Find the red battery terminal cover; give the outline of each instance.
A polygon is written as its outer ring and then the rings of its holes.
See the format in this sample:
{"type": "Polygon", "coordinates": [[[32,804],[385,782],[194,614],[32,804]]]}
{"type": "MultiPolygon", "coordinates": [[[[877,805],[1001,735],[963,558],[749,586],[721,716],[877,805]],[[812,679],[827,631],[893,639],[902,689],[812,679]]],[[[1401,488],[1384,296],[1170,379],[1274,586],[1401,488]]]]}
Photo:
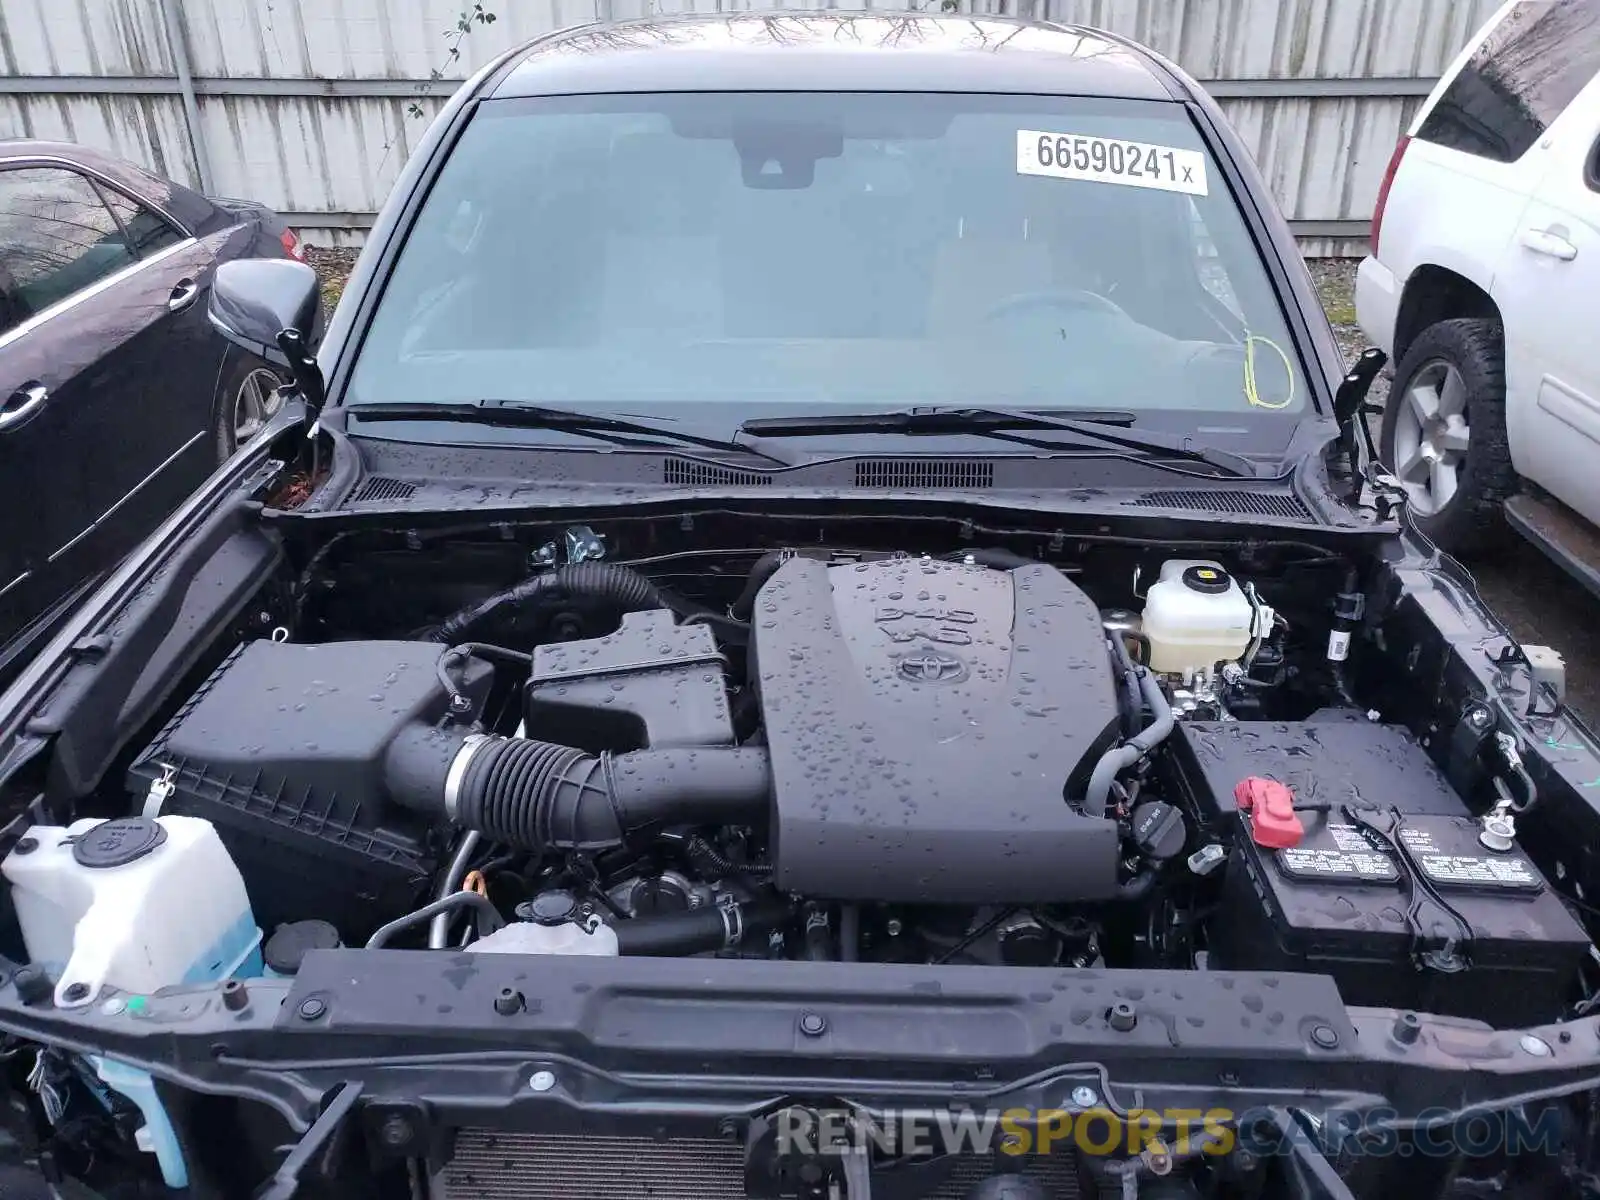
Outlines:
{"type": "Polygon", "coordinates": [[[1287,849],[1299,845],[1304,835],[1304,829],[1294,809],[1294,795],[1287,786],[1277,781],[1258,777],[1243,779],[1235,788],[1234,795],[1239,810],[1250,814],[1250,823],[1253,840],[1260,846],[1273,849],[1287,849]]]}

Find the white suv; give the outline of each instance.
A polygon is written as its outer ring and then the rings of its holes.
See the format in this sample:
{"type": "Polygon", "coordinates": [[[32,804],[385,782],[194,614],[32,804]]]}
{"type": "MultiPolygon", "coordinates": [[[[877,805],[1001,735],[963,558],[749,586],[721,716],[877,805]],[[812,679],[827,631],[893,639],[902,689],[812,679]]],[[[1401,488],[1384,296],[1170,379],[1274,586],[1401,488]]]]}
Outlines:
{"type": "Polygon", "coordinates": [[[1593,551],[1600,514],[1600,80],[1600,0],[1516,0],[1502,8],[1449,70],[1394,153],[1380,194],[1372,231],[1373,254],[1360,266],[1356,300],[1361,325],[1395,364],[1395,381],[1381,427],[1382,456],[1405,487],[1416,523],[1447,551],[1482,550],[1501,531],[1504,517],[1592,585],[1600,582],[1593,551]]]}

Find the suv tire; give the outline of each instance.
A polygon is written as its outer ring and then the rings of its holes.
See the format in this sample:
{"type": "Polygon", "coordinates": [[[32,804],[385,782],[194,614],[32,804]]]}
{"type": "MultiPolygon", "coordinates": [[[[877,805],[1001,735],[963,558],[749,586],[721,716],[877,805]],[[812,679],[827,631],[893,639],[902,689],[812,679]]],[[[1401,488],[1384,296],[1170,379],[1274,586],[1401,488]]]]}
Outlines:
{"type": "Polygon", "coordinates": [[[1416,339],[1399,366],[1381,424],[1380,449],[1383,461],[1407,490],[1412,522],[1443,550],[1460,556],[1495,546],[1504,534],[1503,502],[1518,491],[1519,481],[1510,459],[1505,420],[1504,338],[1501,324],[1489,319],[1457,319],[1433,324],[1416,339]]]}

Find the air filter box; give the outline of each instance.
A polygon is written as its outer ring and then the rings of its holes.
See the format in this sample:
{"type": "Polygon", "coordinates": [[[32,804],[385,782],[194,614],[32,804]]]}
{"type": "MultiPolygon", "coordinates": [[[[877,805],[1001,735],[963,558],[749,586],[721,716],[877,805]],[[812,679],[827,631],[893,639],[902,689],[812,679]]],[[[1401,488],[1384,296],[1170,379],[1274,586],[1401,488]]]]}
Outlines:
{"type": "MultiPolygon", "coordinates": [[[[435,643],[360,641],[305,645],[262,641],[242,645],[213,673],[130,768],[129,786],[140,798],[146,815],[175,814],[203,817],[214,825],[245,880],[252,905],[263,928],[297,920],[322,919],[335,925],[348,944],[358,944],[377,925],[414,906],[438,864],[443,838],[422,816],[389,802],[384,785],[385,758],[396,737],[406,728],[437,723],[445,717],[449,695],[438,670],[443,647],[435,643]]],[[[455,685],[481,707],[491,682],[492,667],[470,658],[449,668],[455,685]]]]}

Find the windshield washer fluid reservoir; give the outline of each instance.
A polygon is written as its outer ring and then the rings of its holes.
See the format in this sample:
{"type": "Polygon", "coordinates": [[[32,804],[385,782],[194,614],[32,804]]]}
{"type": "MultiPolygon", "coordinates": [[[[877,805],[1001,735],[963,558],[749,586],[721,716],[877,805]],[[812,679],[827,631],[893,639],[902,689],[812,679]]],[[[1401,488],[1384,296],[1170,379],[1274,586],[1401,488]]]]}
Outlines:
{"type": "Polygon", "coordinates": [[[1150,646],[1150,668],[1160,674],[1184,674],[1194,671],[1212,671],[1218,662],[1235,661],[1244,655],[1257,632],[1263,636],[1270,630],[1275,614],[1264,605],[1253,605],[1238,582],[1215,561],[1174,559],[1163,562],[1157,582],[1150,587],[1143,611],[1142,628],[1150,646]]]}
{"type": "MultiPolygon", "coordinates": [[[[57,979],[53,998],[60,1009],[90,1005],[104,986],[138,994],[173,985],[200,984],[262,973],[260,939],[243,881],[210,821],[186,816],[137,817],[105,821],[86,818],[67,827],[35,826],[26,831],[0,865],[7,881],[30,961],[57,979]]],[[[175,1190],[187,1187],[187,1165],[175,1132],[148,1073],[112,1058],[89,1057],[99,1078],[138,1107],[145,1121],[135,1132],[135,1144],[155,1157],[166,1185],[175,1190]]]]}
{"type": "Polygon", "coordinates": [[[259,936],[242,879],[211,823],[198,817],[166,816],[78,821],[67,827],[35,826],[26,831],[2,864],[30,960],[56,977],[55,1005],[73,1009],[91,1004],[103,986],[141,994],[171,985],[217,981],[236,975],[259,975],[259,936]]]}

